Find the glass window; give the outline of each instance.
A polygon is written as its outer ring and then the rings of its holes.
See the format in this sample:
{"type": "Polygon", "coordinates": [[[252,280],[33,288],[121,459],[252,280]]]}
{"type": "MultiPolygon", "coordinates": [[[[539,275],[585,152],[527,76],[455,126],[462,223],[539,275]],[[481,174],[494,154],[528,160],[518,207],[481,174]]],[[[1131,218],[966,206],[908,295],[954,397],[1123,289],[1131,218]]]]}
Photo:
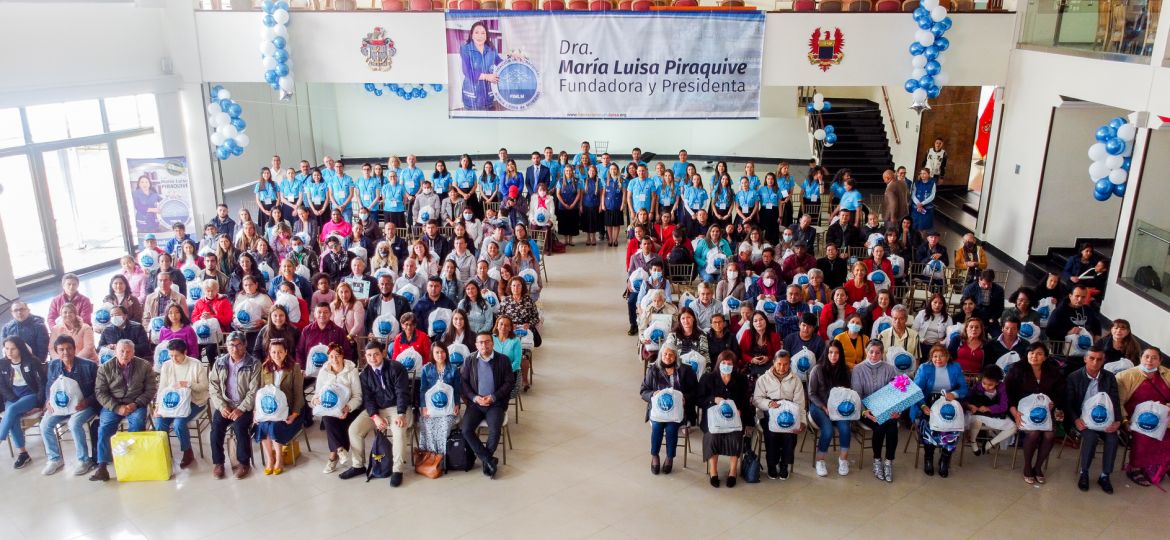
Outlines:
{"type": "Polygon", "coordinates": [[[31,106],[26,109],[33,142],[42,142],[95,135],[103,133],[100,107],[97,100],[84,100],[57,104],[31,106]]]}
{"type": "MultiPolygon", "coordinates": [[[[1120,281],[1165,305],[1170,306],[1170,215],[1165,210],[1166,201],[1170,199],[1170,184],[1167,180],[1167,171],[1170,166],[1170,134],[1155,130],[1151,134],[1139,186],[1136,190],[1138,198],[1134,208],[1134,220],[1127,240],[1128,244],[1120,281]]],[[[1135,186],[1127,186],[1132,190],[1135,186]]]]}
{"type": "Polygon", "coordinates": [[[42,154],[48,187],[53,209],[64,272],[78,270],[118,259],[125,251],[122,223],[107,144],[71,147],[42,154]]]}
{"type": "Polygon", "coordinates": [[[8,109],[0,109],[0,148],[8,148],[25,144],[23,129],[21,122],[19,109],[14,108],[8,109]]]}
{"type": "Polygon", "coordinates": [[[1072,49],[1083,51],[1149,56],[1152,52],[1161,0],[1034,0],[1027,3],[1025,20],[1020,42],[1024,44],[1072,49]]]}
{"type": "Polygon", "coordinates": [[[8,242],[8,248],[15,278],[19,280],[50,269],[48,254],[44,241],[41,216],[37,205],[29,202],[37,200],[27,156],[23,154],[0,158],[0,203],[4,210],[0,215],[8,242]]]}
{"type": "Polygon", "coordinates": [[[116,131],[146,127],[157,127],[157,110],[153,94],[143,94],[134,96],[124,96],[104,99],[108,127],[110,131],[116,131]]]}

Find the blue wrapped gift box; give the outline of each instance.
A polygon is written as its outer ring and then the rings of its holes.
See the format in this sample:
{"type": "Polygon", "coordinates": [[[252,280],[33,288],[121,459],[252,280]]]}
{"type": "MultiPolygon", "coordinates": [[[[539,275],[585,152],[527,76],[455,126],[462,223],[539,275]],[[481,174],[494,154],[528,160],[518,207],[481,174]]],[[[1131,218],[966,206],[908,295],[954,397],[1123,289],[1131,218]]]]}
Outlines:
{"type": "Polygon", "coordinates": [[[863,399],[863,406],[873,414],[878,423],[883,423],[889,420],[892,414],[902,412],[907,410],[916,403],[924,399],[923,391],[911,380],[907,380],[903,390],[894,381],[863,399]]]}

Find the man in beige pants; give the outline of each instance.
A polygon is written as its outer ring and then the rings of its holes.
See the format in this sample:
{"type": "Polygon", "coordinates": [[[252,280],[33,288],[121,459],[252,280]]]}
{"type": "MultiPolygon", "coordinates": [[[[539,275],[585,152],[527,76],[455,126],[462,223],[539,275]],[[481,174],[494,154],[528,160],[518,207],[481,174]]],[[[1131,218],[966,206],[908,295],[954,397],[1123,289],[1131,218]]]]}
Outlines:
{"type": "Polygon", "coordinates": [[[407,430],[411,424],[409,393],[410,383],[408,373],[400,363],[387,359],[380,345],[371,340],[364,352],[367,365],[359,375],[362,391],[362,403],[365,413],[358,416],[349,427],[351,467],[339,475],[342,480],[365,475],[367,458],[364,438],[374,428],[384,433],[388,431],[392,439],[392,453],[393,465],[390,483],[393,488],[402,484],[402,469],[405,463],[405,452],[407,445],[407,430]]]}

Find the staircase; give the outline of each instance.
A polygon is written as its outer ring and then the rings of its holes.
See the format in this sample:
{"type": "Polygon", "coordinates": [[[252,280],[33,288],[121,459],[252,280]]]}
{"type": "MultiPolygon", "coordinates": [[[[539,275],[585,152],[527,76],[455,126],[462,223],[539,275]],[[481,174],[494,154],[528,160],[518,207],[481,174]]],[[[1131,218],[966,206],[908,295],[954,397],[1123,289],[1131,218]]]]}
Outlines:
{"type": "Polygon", "coordinates": [[[882,187],[881,174],[888,169],[894,169],[883,118],[877,103],[867,100],[826,97],[832,104],[831,111],[822,115],[825,124],[833,125],[838,138],[837,144],[823,150],[822,163],[832,174],[842,168],[849,168],[861,189],[882,187]]]}
{"type": "Polygon", "coordinates": [[[1026,275],[1034,280],[1043,280],[1048,272],[1061,273],[1069,258],[1079,257],[1079,246],[1086,241],[1093,243],[1095,255],[1111,260],[1113,253],[1114,239],[1098,238],[1077,238],[1074,247],[1065,247],[1049,248],[1047,255],[1037,255],[1029,257],[1026,266],[1026,275]]]}

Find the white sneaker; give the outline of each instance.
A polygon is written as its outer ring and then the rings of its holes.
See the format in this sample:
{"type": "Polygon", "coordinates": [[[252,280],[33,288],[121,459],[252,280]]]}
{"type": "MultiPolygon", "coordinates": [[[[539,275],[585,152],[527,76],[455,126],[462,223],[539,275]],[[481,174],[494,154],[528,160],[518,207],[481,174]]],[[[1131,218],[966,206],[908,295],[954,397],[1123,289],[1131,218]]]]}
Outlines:
{"type": "Polygon", "coordinates": [[[839,459],[838,472],[839,476],[847,476],[850,471],[850,465],[848,459],[839,459]]]}
{"type": "Polygon", "coordinates": [[[327,461],[327,462],[323,470],[323,474],[331,474],[335,472],[337,468],[338,464],[338,459],[331,459],[327,461]]]}
{"type": "Polygon", "coordinates": [[[47,462],[41,472],[41,474],[47,476],[52,475],[56,473],[61,470],[65,466],[61,460],[53,460],[47,462]]]}
{"type": "Polygon", "coordinates": [[[829,474],[824,460],[818,460],[815,462],[816,474],[820,477],[825,477],[829,474]]]}
{"type": "Polygon", "coordinates": [[[83,476],[87,474],[95,468],[95,463],[91,460],[86,460],[77,464],[72,471],[72,474],[76,476],[83,476]]]}
{"type": "Polygon", "coordinates": [[[345,449],[339,448],[337,451],[338,459],[339,463],[344,464],[350,463],[350,457],[348,451],[345,449]]]}

